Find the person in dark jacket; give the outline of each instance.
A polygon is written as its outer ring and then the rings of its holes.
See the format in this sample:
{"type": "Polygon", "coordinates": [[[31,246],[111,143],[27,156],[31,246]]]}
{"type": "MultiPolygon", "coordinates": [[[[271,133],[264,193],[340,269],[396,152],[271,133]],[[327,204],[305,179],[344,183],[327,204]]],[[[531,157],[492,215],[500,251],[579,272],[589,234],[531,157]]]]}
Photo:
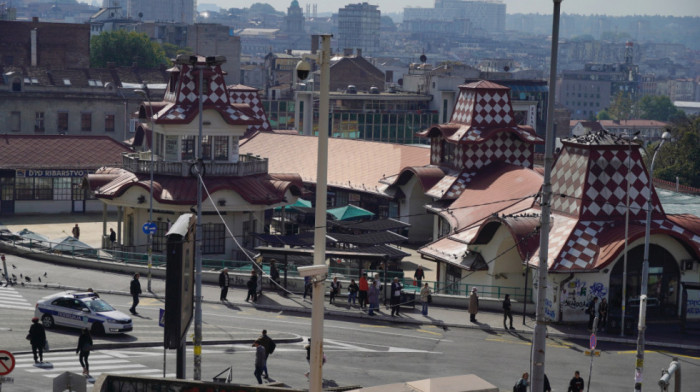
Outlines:
{"type": "Polygon", "coordinates": [[[32,320],[32,324],[29,330],[29,338],[32,349],[35,364],[39,363],[43,363],[43,350],[46,344],[46,338],[45,329],[43,325],[39,323],[39,319],[35,316],[32,320]]]}
{"type": "Polygon", "coordinates": [[[604,332],[606,328],[608,312],[608,304],[606,298],[602,298],[598,311],[599,318],[598,329],[602,332],[604,332]]]}
{"type": "Polygon", "coordinates": [[[139,296],[142,292],[141,287],[139,280],[140,275],[139,273],[135,273],[132,280],[130,284],[130,293],[132,296],[132,305],[130,309],[129,309],[132,314],[138,314],[136,311],[136,307],[139,302],[139,296]]]}
{"type": "Polygon", "coordinates": [[[504,320],[503,318],[504,329],[508,329],[507,325],[506,324],[507,319],[509,319],[510,323],[510,329],[512,330],[516,329],[513,326],[513,318],[511,310],[510,294],[506,294],[503,302],[504,320]]]}
{"type": "Polygon", "coordinates": [[[520,380],[515,384],[514,389],[513,387],[514,392],[527,392],[527,389],[529,385],[529,375],[526,371],[522,376],[520,380]]]}
{"type": "Polygon", "coordinates": [[[83,375],[90,377],[89,372],[89,367],[88,358],[93,345],[93,341],[90,333],[87,328],[83,328],[81,332],[76,350],[76,353],[79,354],[79,360],[81,365],[83,369],[83,375]]]}
{"type": "Polygon", "coordinates": [[[342,287],[342,285],[340,281],[339,282],[337,277],[334,277],[331,283],[330,298],[329,302],[330,304],[334,303],[334,300],[337,295],[339,295],[342,287]]]}
{"type": "Polygon", "coordinates": [[[357,294],[359,290],[359,287],[353,278],[351,281],[349,285],[348,286],[348,303],[354,305],[356,302],[357,294]]]}
{"type": "Polygon", "coordinates": [[[589,330],[592,330],[595,317],[596,317],[598,308],[598,298],[594,297],[589,303],[587,308],[586,311],[589,316],[589,320],[588,327],[589,330]]]}
{"type": "Polygon", "coordinates": [[[116,233],[113,228],[110,228],[110,233],[109,238],[111,247],[114,248],[116,242],[117,236],[116,238],[116,233]]]}
{"type": "Polygon", "coordinates": [[[567,392],[583,392],[584,390],[584,382],[580,375],[579,371],[575,371],[574,377],[570,380],[570,383],[567,392]]]}
{"type": "Polygon", "coordinates": [[[248,291],[246,299],[246,301],[249,301],[252,296],[253,302],[257,301],[257,275],[254,269],[252,272],[251,270],[251,276],[247,283],[247,287],[248,291]]]}
{"type": "Polygon", "coordinates": [[[425,276],[425,274],[421,266],[418,266],[414,273],[414,278],[416,282],[416,284],[414,284],[418,287],[421,287],[422,281],[425,276]]]}
{"type": "Polygon", "coordinates": [[[277,290],[280,285],[280,274],[278,269],[276,265],[276,260],[272,259],[270,265],[270,286],[275,290],[277,290]]]}
{"type": "Polygon", "coordinates": [[[254,374],[259,384],[263,383],[262,379],[262,375],[265,364],[265,349],[262,345],[259,339],[252,344],[256,348],[255,355],[255,361],[254,363],[255,367],[254,374]]]}
{"type": "Polygon", "coordinates": [[[223,301],[222,302],[227,300],[227,294],[229,289],[230,279],[227,268],[224,268],[219,275],[219,285],[221,290],[220,293],[220,301],[223,301]]]}
{"type": "Polygon", "coordinates": [[[390,303],[391,307],[391,316],[399,316],[400,311],[400,307],[401,293],[402,287],[397,277],[395,277],[391,285],[390,303]]]}
{"type": "Polygon", "coordinates": [[[269,375],[267,365],[267,361],[269,357],[274,351],[276,344],[268,335],[266,329],[264,329],[261,336],[257,339],[265,349],[265,364],[263,368],[264,378],[269,380],[269,375]]]}

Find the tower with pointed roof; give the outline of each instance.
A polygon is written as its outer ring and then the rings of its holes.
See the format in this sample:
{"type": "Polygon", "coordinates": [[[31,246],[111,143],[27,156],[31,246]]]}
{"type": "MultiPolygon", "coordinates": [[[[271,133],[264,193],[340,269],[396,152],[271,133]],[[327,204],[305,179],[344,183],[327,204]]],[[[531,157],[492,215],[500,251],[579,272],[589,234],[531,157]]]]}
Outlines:
{"type": "MultiPolygon", "coordinates": [[[[302,185],[301,178],[294,174],[268,174],[267,159],[251,155],[240,155],[238,148],[240,139],[250,127],[263,125],[264,116],[260,116],[245,99],[230,92],[225,85],[221,65],[225,59],[218,57],[181,56],[169,71],[171,75],[163,100],[159,102],[144,101],[139,110],[140,121],[133,144],[140,152],[123,155],[123,167],[104,167],[88,177],[88,183],[95,196],[106,204],[117,206],[125,220],[119,224],[124,233],[124,245],[136,250],[146,245],[146,237],[139,228],[148,220],[151,189],[153,196],[153,213],[158,229],[155,236],[156,251],[161,250],[168,224],[197,204],[196,193],[198,178],[191,170],[201,157],[203,168],[202,178],[204,191],[202,203],[205,214],[204,242],[209,249],[204,249],[204,254],[231,255],[241,251],[236,242],[252,248],[252,235],[263,230],[265,210],[294,201],[301,191],[302,185]],[[200,113],[202,128],[202,151],[198,146],[200,113]],[[226,227],[239,239],[228,238],[226,227]],[[149,180],[153,169],[153,183],[149,180]],[[201,99],[202,112],[198,111],[201,99]],[[221,218],[217,212],[225,212],[221,218]]],[[[236,85],[237,94],[251,93],[250,88],[236,85]]]]}

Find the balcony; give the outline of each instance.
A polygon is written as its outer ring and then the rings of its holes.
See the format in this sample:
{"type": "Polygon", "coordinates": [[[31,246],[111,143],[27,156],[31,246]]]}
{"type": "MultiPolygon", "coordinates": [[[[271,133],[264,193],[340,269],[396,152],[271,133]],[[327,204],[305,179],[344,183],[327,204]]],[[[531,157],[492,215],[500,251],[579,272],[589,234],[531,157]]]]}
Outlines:
{"type": "MultiPolygon", "coordinates": [[[[209,176],[237,176],[239,177],[260,174],[266,174],[268,171],[268,160],[251,154],[239,155],[239,162],[235,163],[220,161],[205,161],[205,174],[209,176]]],[[[186,177],[191,175],[189,170],[194,161],[164,161],[159,157],[155,157],[153,170],[154,174],[186,177]]],[[[123,168],[134,173],[150,173],[150,155],[147,151],[146,153],[123,153],[123,168]]]]}

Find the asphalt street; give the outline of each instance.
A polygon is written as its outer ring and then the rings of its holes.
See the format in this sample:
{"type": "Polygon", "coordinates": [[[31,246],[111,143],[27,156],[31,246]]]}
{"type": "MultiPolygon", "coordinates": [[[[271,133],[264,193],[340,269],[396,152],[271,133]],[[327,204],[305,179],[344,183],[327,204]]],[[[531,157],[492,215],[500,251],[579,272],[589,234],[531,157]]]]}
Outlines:
{"type": "MultiPolygon", "coordinates": [[[[492,329],[445,327],[427,324],[392,322],[389,318],[375,319],[351,317],[340,312],[326,315],[323,346],[329,361],[324,367],[325,385],[357,385],[368,386],[433,377],[473,373],[496,385],[503,391],[511,390],[519,375],[529,367],[531,335],[522,331],[506,332],[492,329]]],[[[17,367],[12,374],[16,383],[3,385],[3,391],[46,391],[51,384],[52,378],[62,371],[80,371],[75,349],[78,336],[77,331],[65,329],[49,330],[47,335],[53,349],[44,357],[54,368],[35,368],[24,337],[29,326],[35,300],[58,291],[56,286],[68,283],[77,287],[95,287],[105,300],[125,313],[130,305],[130,297],[105,291],[128,291],[129,275],[63,267],[14,257],[10,260],[18,265],[15,272],[43,278],[38,287],[16,285],[0,291],[0,348],[17,353],[17,367]]],[[[233,366],[234,383],[253,383],[253,352],[250,342],[266,327],[272,337],[281,341],[268,364],[273,379],[298,388],[307,387],[304,342],[310,331],[309,313],[259,308],[246,304],[224,304],[206,301],[203,308],[203,337],[210,343],[224,340],[226,344],[206,344],[203,351],[203,380],[209,380],[229,366],[233,366]]],[[[146,296],[138,307],[142,317],[134,317],[134,332],[125,335],[95,338],[96,348],[91,357],[91,373],[116,372],[162,377],[163,367],[162,331],[157,324],[158,309],[162,307],[162,299],[146,296]]],[[[634,345],[601,341],[598,348],[602,351],[600,357],[594,357],[591,387],[593,391],[629,391],[632,385],[635,351],[634,345]]],[[[580,370],[587,381],[591,357],[585,356],[588,341],[551,337],[547,343],[547,373],[555,391],[563,391],[574,370],[580,370]]],[[[646,354],[647,381],[655,386],[661,369],[667,367],[673,355],[680,358],[685,376],[700,373],[700,353],[692,350],[672,349],[665,351],[649,349],[646,354]]],[[[165,375],[174,374],[174,352],[167,351],[165,375]]],[[[153,280],[154,291],[162,290],[162,281],[153,280]]],[[[190,378],[192,360],[190,351],[187,364],[190,378]]],[[[215,293],[217,289],[209,287],[208,293],[215,293]]]]}

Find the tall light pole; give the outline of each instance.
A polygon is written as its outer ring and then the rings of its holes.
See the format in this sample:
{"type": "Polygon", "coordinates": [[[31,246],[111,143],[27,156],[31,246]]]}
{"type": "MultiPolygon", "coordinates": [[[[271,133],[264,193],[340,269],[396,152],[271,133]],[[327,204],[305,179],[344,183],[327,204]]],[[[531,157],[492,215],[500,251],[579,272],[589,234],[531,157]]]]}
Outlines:
{"type": "Polygon", "coordinates": [[[548,247],[550,224],[552,185],[551,187],[551,173],[553,160],[554,140],[554,112],[559,29],[560,6],[562,0],[553,0],[554,5],[550,64],[549,87],[547,106],[547,114],[544,163],[544,175],[541,200],[540,243],[539,260],[537,286],[536,322],[533,339],[531,357],[532,391],[542,391],[544,387],[546,337],[546,316],[544,307],[546,292],[548,265],[548,247]]]}
{"type": "MultiPolygon", "coordinates": [[[[148,91],[146,82],[144,82],[144,90],[139,89],[134,91],[138,94],[144,96],[149,105],[149,122],[151,130],[150,157],[150,180],[149,215],[149,224],[153,224],[153,195],[154,173],[154,144],[156,140],[153,119],[153,109],[148,91]]],[[[147,283],[147,290],[151,293],[152,269],[153,237],[154,233],[150,232],[148,236],[148,260],[147,283]]]]}
{"type": "Polygon", "coordinates": [[[620,336],[624,336],[627,295],[627,268],[628,248],[629,226],[629,205],[630,181],[632,153],[632,137],[639,133],[639,130],[634,134],[628,133],[628,156],[627,161],[626,188],[625,231],[625,238],[623,262],[622,292],[621,311],[620,336]]]}
{"type": "MultiPolygon", "coordinates": [[[[318,151],[315,220],[314,243],[314,254],[313,259],[314,265],[325,265],[326,237],[327,183],[328,147],[329,94],[330,76],[330,43],[332,35],[321,35],[322,41],[322,47],[319,55],[320,73],[320,85],[318,151]]],[[[314,283],[313,287],[312,308],[311,348],[310,365],[310,392],[322,392],[323,331],[324,317],[324,281],[314,283]]]]}
{"type": "Polygon", "coordinates": [[[638,329],[637,348],[635,371],[635,391],[642,391],[644,359],[645,341],[646,315],[648,283],[650,232],[653,204],[652,206],[653,186],[653,174],[655,161],[657,154],[664,143],[671,138],[671,133],[667,131],[662,134],[661,142],[655,147],[649,170],[647,204],[647,211],[645,233],[644,254],[642,268],[642,276],[640,292],[640,303],[638,329]]]}

